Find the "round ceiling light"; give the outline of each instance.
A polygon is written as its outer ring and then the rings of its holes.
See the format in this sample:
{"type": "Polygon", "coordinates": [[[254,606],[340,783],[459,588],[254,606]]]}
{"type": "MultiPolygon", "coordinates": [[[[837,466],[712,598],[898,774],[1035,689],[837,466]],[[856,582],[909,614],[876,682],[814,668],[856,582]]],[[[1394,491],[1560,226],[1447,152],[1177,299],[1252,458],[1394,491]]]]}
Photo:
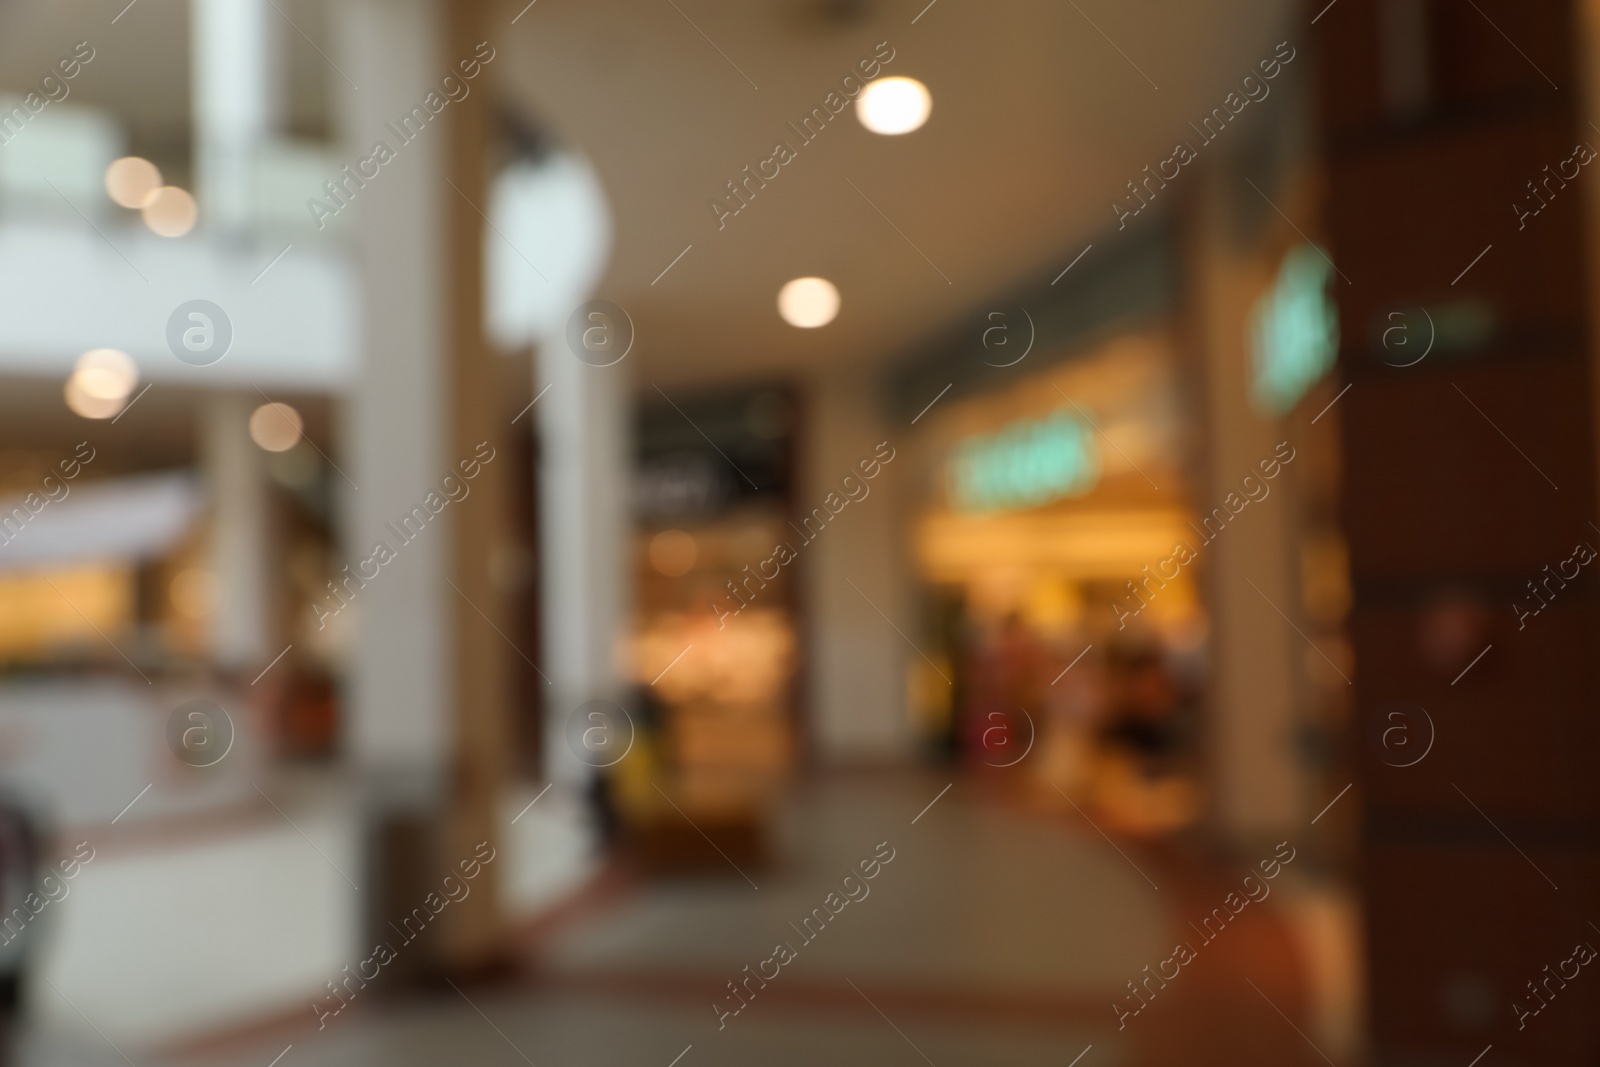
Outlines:
{"type": "Polygon", "coordinates": [[[816,328],[831,322],[838,313],[841,301],[837,288],[828,280],[818,277],[801,277],[784,284],[778,295],[778,309],[783,319],[791,325],[802,328],[816,328]]]}
{"type": "Polygon", "coordinates": [[[158,235],[166,237],[180,237],[193,230],[197,217],[197,205],[191,194],[181,188],[173,186],[162,186],[153,193],[142,208],[142,216],[147,226],[158,235]]]}
{"type": "Polygon", "coordinates": [[[67,405],[72,412],[82,417],[92,419],[106,419],[116,415],[123,407],[123,401],[92,396],[84,390],[78,376],[73,374],[66,382],[64,393],[67,405]]]}
{"type": "Polygon", "coordinates": [[[271,452],[285,452],[292,448],[302,438],[303,422],[298,412],[288,404],[273,402],[259,406],[252,414],[249,420],[249,432],[252,440],[260,447],[271,452]]]}
{"type": "Polygon", "coordinates": [[[91,350],[80,356],[65,386],[64,393],[67,405],[74,413],[86,418],[101,419],[112,417],[124,408],[124,402],[138,380],[137,366],[129,355],[119,350],[104,348],[91,350]]]}
{"type": "Polygon", "coordinates": [[[73,375],[84,393],[95,398],[119,401],[127,397],[138,380],[137,366],[130,356],[117,349],[101,348],[84,352],[76,362],[73,375]]]}
{"type": "Polygon", "coordinates": [[[862,91],[856,104],[856,113],[863,125],[873,132],[886,135],[898,135],[916,130],[926,122],[931,112],[931,94],[924,84],[913,78],[900,76],[875,79],[862,91]]]}
{"type": "Polygon", "coordinates": [[[149,161],[133,155],[115,160],[107,169],[104,180],[107,193],[114,202],[125,208],[139,209],[148,205],[162,185],[160,170],[149,161]]]}

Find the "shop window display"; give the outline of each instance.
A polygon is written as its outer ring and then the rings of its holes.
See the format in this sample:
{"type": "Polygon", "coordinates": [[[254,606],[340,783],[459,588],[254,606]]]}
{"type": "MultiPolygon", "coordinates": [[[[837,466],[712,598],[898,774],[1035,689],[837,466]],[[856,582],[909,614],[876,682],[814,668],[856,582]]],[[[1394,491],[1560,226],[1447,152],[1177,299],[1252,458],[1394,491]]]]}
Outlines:
{"type": "Polygon", "coordinates": [[[1009,389],[954,403],[929,426],[920,449],[928,501],[918,526],[918,558],[942,655],[954,672],[947,687],[912,681],[913,705],[931,740],[1030,804],[1094,810],[1097,822],[1133,833],[1165,833],[1189,824],[1200,815],[1199,722],[1204,684],[1204,615],[1192,570],[1153,583],[1137,619],[1115,609],[1135,589],[1130,579],[1166,557],[1187,528],[1186,473],[1179,458],[1187,430],[1167,338],[1158,331],[1119,338],[1092,352],[1027,376],[1009,389]]]}
{"type": "Polygon", "coordinates": [[[794,696],[797,656],[796,567],[786,566],[752,579],[753,569],[786,537],[792,403],[781,391],[759,391],[684,403],[684,411],[645,412],[640,436],[634,544],[635,604],[631,658],[640,711],[639,736],[633,750],[607,773],[624,840],[647,869],[685,869],[723,860],[699,837],[702,832],[742,866],[764,860],[768,814],[797,759],[794,696]],[[697,436],[703,428],[716,447],[697,436]]]}

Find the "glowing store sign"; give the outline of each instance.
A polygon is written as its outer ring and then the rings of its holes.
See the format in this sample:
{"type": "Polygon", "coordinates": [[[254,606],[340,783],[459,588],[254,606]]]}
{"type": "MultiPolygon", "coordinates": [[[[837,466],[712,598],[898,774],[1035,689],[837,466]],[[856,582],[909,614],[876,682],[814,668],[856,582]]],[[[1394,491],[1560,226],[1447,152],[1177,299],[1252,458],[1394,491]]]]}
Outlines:
{"type": "Polygon", "coordinates": [[[1338,346],[1338,323],[1335,305],[1325,292],[1334,268],[1316,246],[1308,244],[1295,247],[1285,256],[1273,287],[1258,301],[1252,312],[1252,341],[1254,368],[1253,397],[1258,408],[1271,415],[1280,415],[1291,409],[1311,386],[1332,366],[1338,346]]]}
{"type": "Polygon", "coordinates": [[[955,444],[947,466],[948,491],[953,508],[960,511],[979,512],[1035,507],[1057,499],[1084,494],[1098,482],[1101,474],[1101,460],[1091,429],[1077,417],[1062,410],[1042,419],[1018,419],[994,434],[969,437],[955,444]]]}

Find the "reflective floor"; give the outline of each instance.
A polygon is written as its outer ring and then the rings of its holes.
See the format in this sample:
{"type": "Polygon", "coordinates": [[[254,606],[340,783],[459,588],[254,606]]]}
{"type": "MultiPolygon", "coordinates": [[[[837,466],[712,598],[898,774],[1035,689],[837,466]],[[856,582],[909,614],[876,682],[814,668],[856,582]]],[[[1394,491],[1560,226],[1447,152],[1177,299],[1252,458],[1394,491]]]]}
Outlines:
{"type": "MultiPolygon", "coordinates": [[[[1189,925],[1222,903],[1247,870],[1214,867],[1181,849],[1105,838],[1078,811],[1027,811],[984,783],[933,778],[899,775],[832,779],[805,787],[785,807],[770,868],[738,870],[709,843],[704,876],[647,882],[614,870],[563,917],[527,935],[521,976],[360,1006],[317,1032],[311,1017],[169,1053],[164,1061],[189,1066],[268,1064],[291,1043],[295,1064],[682,1064],[811,1063],[1065,1065],[1087,1051],[1083,1064],[1317,1062],[1342,1050],[1336,1010],[1343,980],[1317,952],[1317,927],[1332,922],[1311,876],[1285,869],[1268,900],[1248,906],[1210,942],[1189,925]],[[1172,956],[1175,940],[1195,946],[1194,956],[1171,982],[1144,979],[1172,956]],[[1135,1015],[1127,983],[1137,978],[1148,1004],[1135,1015]]],[[[103,1043],[72,1051],[73,1063],[123,1062],[103,1043]]],[[[40,1050],[34,1062],[67,1062],[40,1050]]]]}

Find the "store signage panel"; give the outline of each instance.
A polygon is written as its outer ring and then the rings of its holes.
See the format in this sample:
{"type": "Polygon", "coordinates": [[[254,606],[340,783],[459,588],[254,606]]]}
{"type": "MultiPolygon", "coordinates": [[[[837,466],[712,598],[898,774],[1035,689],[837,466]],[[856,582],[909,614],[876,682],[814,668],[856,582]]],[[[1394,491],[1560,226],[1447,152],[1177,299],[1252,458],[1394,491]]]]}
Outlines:
{"type": "Polygon", "coordinates": [[[1092,429],[1073,413],[1063,410],[1040,419],[1017,419],[993,434],[976,435],[956,442],[947,465],[947,486],[952,509],[965,512],[986,512],[1037,507],[1062,498],[1082,495],[1098,484],[1103,466],[1092,429]]]}
{"type": "Polygon", "coordinates": [[[1334,268],[1321,250],[1310,243],[1295,247],[1285,255],[1272,288],[1259,299],[1252,312],[1253,398],[1259,410],[1274,416],[1286,413],[1333,364],[1338,344],[1337,308],[1326,292],[1334,268]]]}

